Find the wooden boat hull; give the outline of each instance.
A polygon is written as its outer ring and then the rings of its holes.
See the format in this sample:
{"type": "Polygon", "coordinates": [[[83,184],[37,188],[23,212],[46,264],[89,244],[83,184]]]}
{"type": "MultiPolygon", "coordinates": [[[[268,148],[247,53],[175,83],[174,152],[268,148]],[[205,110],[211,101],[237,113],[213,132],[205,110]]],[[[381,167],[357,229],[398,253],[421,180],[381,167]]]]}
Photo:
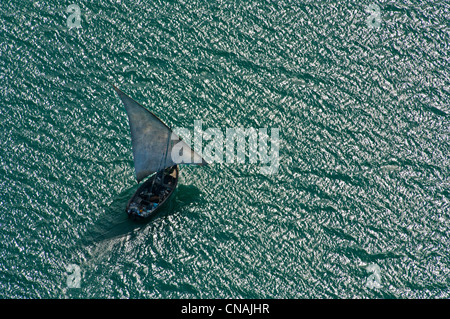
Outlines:
{"type": "Polygon", "coordinates": [[[174,192],[178,183],[179,171],[178,165],[171,166],[173,167],[168,168],[162,172],[157,173],[152,176],[139,187],[128,203],[126,211],[130,218],[141,219],[153,217],[169,199],[174,192]],[[161,175],[165,178],[161,184],[161,175]]]}

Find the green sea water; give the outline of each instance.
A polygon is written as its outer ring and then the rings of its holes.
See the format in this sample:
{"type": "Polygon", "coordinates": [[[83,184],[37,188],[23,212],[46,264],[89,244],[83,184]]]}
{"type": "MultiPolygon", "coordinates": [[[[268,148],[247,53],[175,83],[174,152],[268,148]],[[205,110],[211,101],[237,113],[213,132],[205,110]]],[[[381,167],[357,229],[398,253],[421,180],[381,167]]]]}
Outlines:
{"type": "Polygon", "coordinates": [[[450,202],[449,164],[450,108],[449,29],[450,5],[444,1],[199,1],[195,0],[23,1],[1,1],[0,7],[0,298],[450,298],[450,202]],[[159,215],[146,223],[128,219],[124,208],[138,186],[135,177],[129,128],[124,108],[108,81],[118,86],[172,127],[194,128],[194,121],[202,120],[203,128],[278,128],[280,137],[279,166],[274,174],[261,174],[261,163],[213,163],[208,167],[183,166],[176,195],[159,215]]]}

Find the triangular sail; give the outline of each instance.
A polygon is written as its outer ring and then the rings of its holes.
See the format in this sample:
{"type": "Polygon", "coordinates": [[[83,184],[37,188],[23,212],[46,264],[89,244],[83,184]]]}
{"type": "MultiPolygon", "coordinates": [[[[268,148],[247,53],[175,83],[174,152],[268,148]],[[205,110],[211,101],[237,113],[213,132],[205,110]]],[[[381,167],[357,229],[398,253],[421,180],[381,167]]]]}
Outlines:
{"type": "Polygon", "coordinates": [[[206,165],[207,163],[193,150],[183,141],[165,124],[155,115],[134,100],[119,89],[113,86],[125,106],[126,112],[128,116],[131,133],[132,145],[136,177],[138,182],[153,173],[159,171],[177,164],[189,164],[206,165]],[[177,157],[173,160],[172,151],[174,144],[178,144],[177,149],[181,146],[184,152],[189,153],[189,157],[185,156],[183,158],[193,159],[187,163],[180,160],[177,157]]]}

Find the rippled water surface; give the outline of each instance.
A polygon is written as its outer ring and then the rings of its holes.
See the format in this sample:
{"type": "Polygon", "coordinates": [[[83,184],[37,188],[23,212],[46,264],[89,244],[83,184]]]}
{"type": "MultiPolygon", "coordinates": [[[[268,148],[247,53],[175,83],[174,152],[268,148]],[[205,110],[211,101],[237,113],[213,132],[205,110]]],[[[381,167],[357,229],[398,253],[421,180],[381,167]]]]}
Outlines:
{"type": "Polygon", "coordinates": [[[450,298],[449,114],[450,110],[449,31],[450,5],[444,1],[227,1],[46,1],[2,1],[0,5],[0,197],[0,298],[450,298]],[[261,174],[261,163],[212,163],[209,168],[183,166],[176,196],[159,216],[143,224],[128,219],[124,209],[136,186],[127,118],[122,104],[107,81],[111,81],[155,113],[170,126],[194,129],[194,121],[203,120],[203,128],[278,128],[280,133],[279,168],[275,174],[261,174]],[[69,28],[79,21],[66,11],[70,3],[79,7],[80,27],[69,28]]]}

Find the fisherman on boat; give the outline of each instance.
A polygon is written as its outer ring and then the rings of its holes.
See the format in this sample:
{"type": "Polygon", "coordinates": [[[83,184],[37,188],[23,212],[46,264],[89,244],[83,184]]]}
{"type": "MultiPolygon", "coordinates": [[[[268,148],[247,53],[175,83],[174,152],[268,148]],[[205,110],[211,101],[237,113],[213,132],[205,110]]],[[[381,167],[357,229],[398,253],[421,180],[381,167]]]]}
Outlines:
{"type": "Polygon", "coordinates": [[[128,206],[127,212],[130,217],[135,218],[137,217],[142,218],[148,217],[170,196],[176,184],[176,178],[178,174],[176,167],[171,167],[163,171],[163,179],[157,173],[144,183],[138,190],[131,200],[128,206]]]}

